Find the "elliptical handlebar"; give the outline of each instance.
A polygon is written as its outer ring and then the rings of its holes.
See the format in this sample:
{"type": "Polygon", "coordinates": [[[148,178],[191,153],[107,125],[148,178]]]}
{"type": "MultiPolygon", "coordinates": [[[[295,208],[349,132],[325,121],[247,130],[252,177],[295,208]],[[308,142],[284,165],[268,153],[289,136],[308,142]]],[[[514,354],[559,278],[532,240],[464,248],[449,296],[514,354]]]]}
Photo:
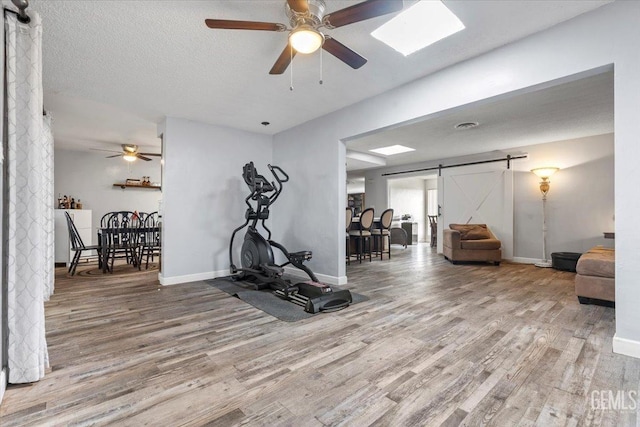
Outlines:
{"type": "Polygon", "coordinates": [[[246,198],[245,203],[252,209],[249,200],[260,201],[264,198],[269,202],[262,205],[268,207],[272,205],[278,197],[282,191],[284,183],[289,181],[289,177],[287,173],[278,166],[273,166],[268,163],[268,167],[275,179],[275,181],[270,182],[263,176],[258,173],[252,161],[243,166],[243,177],[245,182],[249,187],[251,191],[250,195],[246,198]]]}
{"type": "Polygon", "coordinates": [[[289,176],[278,166],[273,166],[269,164],[268,163],[268,167],[278,182],[279,183],[283,183],[288,181],[289,180],[289,176]],[[277,172],[281,173],[284,177],[285,178],[281,178],[277,175],[276,171],[277,172]]]}
{"type": "Polygon", "coordinates": [[[283,183],[289,181],[289,176],[278,166],[273,166],[269,163],[267,166],[276,180],[277,184],[276,191],[270,198],[270,202],[269,205],[273,204],[280,194],[283,188],[283,183]],[[279,176],[279,173],[282,174],[283,177],[279,176]]]}

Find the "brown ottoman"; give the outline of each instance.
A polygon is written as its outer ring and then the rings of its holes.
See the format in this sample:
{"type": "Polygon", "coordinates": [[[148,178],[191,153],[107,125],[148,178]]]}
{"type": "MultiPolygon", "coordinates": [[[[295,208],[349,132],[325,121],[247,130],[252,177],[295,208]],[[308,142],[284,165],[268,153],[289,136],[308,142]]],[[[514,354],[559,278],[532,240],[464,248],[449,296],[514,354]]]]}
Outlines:
{"type": "Polygon", "coordinates": [[[594,247],[581,256],[578,261],[576,268],[575,285],[575,291],[581,304],[596,304],[610,306],[614,306],[615,298],[615,250],[601,247],[594,247]]]}

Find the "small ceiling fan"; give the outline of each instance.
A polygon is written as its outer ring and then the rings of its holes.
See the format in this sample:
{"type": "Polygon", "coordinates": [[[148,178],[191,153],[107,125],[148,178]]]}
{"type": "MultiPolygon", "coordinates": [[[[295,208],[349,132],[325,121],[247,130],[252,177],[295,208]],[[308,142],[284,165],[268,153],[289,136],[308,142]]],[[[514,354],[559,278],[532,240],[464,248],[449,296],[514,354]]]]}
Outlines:
{"type": "Polygon", "coordinates": [[[285,6],[290,28],[283,24],[263,22],[214,19],[206,19],[204,24],[213,29],[230,29],[275,31],[279,32],[290,31],[287,45],[278,58],[269,73],[274,74],[282,74],[288,67],[296,53],[312,53],[321,47],[328,52],[354,69],[358,69],[366,63],[366,59],[332,37],[321,32],[320,28],[332,29],[402,10],[403,6],[403,0],[368,0],[329,14],[325,14],[325,0],[287,0],[285,6]]]}
{"type": "Polygon", "coordinates": [[[114,150],[93,149],[93,150],[100,151],[116,152],[120,154],[112,155],[105,158],[112,158],[121,157],[125,160],[131,162],[139,159],[147,161],[153,160],[147,156],[161,157],[161,154],[153,153],[142,153],[138,152],[138,146],[131,144],[122,144],[122,152],[118,152],[114,150]]]}

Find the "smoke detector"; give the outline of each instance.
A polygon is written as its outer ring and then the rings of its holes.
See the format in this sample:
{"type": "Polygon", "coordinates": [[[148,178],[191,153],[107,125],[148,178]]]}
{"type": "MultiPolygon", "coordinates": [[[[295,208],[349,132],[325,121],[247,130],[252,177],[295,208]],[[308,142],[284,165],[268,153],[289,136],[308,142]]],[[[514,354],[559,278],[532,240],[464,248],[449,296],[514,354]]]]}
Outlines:
{"type": "Polygon", "coordinates": [[[477,122],[463,122],[465,123],[460,123],[454,126],[455,129],[457,129],[461,130],[473,128],[478,126],[480,124],[477,122]]]}

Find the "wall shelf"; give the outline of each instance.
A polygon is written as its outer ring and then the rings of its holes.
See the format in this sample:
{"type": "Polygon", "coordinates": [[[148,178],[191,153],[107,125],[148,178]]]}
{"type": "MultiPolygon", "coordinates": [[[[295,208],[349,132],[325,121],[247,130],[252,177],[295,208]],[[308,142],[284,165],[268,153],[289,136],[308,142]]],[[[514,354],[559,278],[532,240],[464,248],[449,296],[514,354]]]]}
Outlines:
{"type": "Polygon", "coordinates": [[[353,194],[348,194],[347,201],[347,207],[352,208],[355,216],[360,215],[364,209],[365,203],[365,193],[357,193],[353,194]]]}
{"type": "Polygon", "coordinates": [[[152,189],[156,189],[161,190],[161,186],[153,185],[137,185],[122,183],[114,183],[113,186],[115,187],[119,187],[123,189],[127,188],[127,187],[131,188],[152,189]]]}

